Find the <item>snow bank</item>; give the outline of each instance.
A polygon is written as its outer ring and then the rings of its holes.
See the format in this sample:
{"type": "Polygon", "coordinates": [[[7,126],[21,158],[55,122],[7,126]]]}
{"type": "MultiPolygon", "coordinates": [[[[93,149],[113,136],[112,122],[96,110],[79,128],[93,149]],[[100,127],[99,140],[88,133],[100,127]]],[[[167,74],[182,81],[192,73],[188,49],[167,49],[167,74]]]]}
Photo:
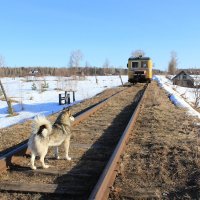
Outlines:
{"type": "Polygon", "coordinates": [[[166,76],[160,76],[156,75],[152,78],[156,81],[157,81],[161,88],[162,88],[167,92],[170,99],[176,106],[180,107],[185,108],[190,115],[200,118],[200,113],[196,111],[196,110],[192,108],[193,107],[182,98],[180,93],[174,90],[171,81],[168,79],[164,77],[166,76]]]}

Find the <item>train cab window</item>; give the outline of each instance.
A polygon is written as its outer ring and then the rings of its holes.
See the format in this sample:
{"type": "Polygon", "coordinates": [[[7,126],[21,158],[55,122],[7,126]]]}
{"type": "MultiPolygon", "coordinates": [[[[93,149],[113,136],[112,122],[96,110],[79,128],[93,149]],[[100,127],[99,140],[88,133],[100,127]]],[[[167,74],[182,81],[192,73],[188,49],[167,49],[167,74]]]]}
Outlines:
{"type": "Polygon", "coordinates": [[[147,62],[146,61],[142,61],[141,64],[141,68],[147,68],[147,62]]]}
{"type": "Polygon", "coordinates": [[[138,68],[138,64],[140,63],[136,62],[132,62],[132,68],[138,68]]]}

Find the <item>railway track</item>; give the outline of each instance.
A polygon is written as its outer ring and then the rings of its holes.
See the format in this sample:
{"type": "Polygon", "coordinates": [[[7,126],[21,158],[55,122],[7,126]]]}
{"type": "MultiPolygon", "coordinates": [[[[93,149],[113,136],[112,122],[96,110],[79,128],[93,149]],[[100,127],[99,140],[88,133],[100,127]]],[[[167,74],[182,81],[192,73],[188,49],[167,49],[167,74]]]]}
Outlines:
{"type": "MultiPolygon", "coordinates": [[[[9,152],[12,148],[20,143],[30,137],[30,133],[32,125],[32,120],[26,120],[25,122],[16,124],[12,126],[6,128],[0,129],[0,139],[1,143],[0,144],[0,156],[1,156],[6,153],[5,152],[5,151],[9,152]]],[[[101,101],[109,97],[117,92],[124,90],[124,87],[117,87],[113,88],[107,89],[93,97],[85,100],[80,103],[73,104],[73,106],[71,106],[71,111],[73,115],[75,115],[86,109],[92,105],[96,104],[101,101]]],[[[58,115],[58,112],[54,112],[52,109],[52,115],[47,118],[53,123],[58,115]]]]}
{"type": "MultiPolygon", "coordinates": [[[[18,155],[13,155],[9,152],[2,156],[0,161],[1,169],[9,168],[0,174],[0,197],[7,199],[40,199],[44,198],[53,199],[106,199],[115,178],[121,154],[124,149],[128,139],[128,135],[133,126],[139,111],[140,105],[146,86],[138,84],[123,91],[87,109],[75,117],[75,121],[72,130],[73,136],[71,140],[70,155],[73,161],[67,161],[63,159],[57,160],[53,159],[53,153],[51,148],[46,158],[46,162],[50,165],[50,169],[44,169],[30,170],[29,163],[29,156],[26,149],[27,145],[25,142],[24,147],[18,151],[18,155]],[[19,156],[21,159],[14,159],[19,156]]],[[[64,155],[61,149],[60,155],[64,155]]]]}
{"type": "MultiPolygon", "coordinates": [[[[28,139],[25,140],[6,149],[0,152],[0,169],[1,171],[5,169],[10,166],[12,159],[12,162],[19,159],[19,156],[17,155],[25,154],[29,154],[28,150],[27,149],[27,145],[28,139]]],[[[84,108],[80,111],[74,114],[74,117],[76,117],[76,120],[73,125],[75,125],[89,116],[89,115],[97,110],[107,103],[107,100],[113,96],[123,91],[124,90],[120,88],[116,88],[115,92],[111,91],[111,95],[106,94],[102,95],[106,98],[99,97],[97,94],[96,100],[92,100],[93,103],[94,101],[94,104],[87,106],[88,104],[86,101],[86,106],[80,106],[84,108]]],[[[75,107],[75,111],[77,110],[75,107]]]]}

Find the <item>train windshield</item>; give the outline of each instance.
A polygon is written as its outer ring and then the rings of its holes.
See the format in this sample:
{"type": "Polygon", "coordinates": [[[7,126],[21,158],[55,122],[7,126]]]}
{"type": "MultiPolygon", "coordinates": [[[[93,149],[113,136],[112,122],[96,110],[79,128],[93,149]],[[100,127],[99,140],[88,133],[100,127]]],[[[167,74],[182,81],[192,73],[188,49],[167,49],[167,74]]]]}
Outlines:
{"type": "Polygon", "coordinates": [[[132,62],[132,68],[138,68],[139,63],[137,62],[132,62]]]}
{"type": "Polygon", "coordinates": [[[147,66],[147,61],[142,61],[141,64],[141,68],[147,68],[148,64],[147,66]]]}

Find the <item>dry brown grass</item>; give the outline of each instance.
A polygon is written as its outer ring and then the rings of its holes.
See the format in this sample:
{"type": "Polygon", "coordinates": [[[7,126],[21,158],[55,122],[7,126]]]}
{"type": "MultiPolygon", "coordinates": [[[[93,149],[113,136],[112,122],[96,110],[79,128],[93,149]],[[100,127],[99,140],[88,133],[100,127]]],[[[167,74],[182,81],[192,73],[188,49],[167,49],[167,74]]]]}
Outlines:
{"type": "Polygon", "coordinates": [[[192,198],[197,196],[197,189],[200,185],[199,154],[198,150],[199,140],[198,136],[200,127],[196,124],[200,119],[195,119],[190,116],[186,115],[185,111],[174,106],[169,100],[166,94],[158,87],[156,83],[152,83],[146,96],[142,111],[137,121],[133,135],[123,159],[123,166],[121,169],[121,173],[117,179],[115,185],[115,191],[111,196],[111,200],[113,198],[126,199],[127,194],[130,196],[144,195],[146,193],[150,195],[149,190],[160,199],[167,198],[171,199],[184,198],[192,198]],[[115,193],[120,188],[120,192],[115,193]]]}
{"type": "MultiPolygon", "coordinates": [[[[32,130],[32,120],[27,120],[26,122],[17,124],[6,128],[0,129],[0,156],[2,151],[15,145],[23,141],[24,140],[29,138],[32,130]]],[[[123,88],[115,88],[111,89],[108,89],[92,98],[80,104],[73,106],[73,108],[71,108],[73,115],[78,112],[93,104],[94,104],[103,99],[113,94],[117,91],[121,91],[123,88]]],[[[56,114],[49,116],[48,119],[53,123],[55,120],[58,114],[57,112],[56,114]]]]}

